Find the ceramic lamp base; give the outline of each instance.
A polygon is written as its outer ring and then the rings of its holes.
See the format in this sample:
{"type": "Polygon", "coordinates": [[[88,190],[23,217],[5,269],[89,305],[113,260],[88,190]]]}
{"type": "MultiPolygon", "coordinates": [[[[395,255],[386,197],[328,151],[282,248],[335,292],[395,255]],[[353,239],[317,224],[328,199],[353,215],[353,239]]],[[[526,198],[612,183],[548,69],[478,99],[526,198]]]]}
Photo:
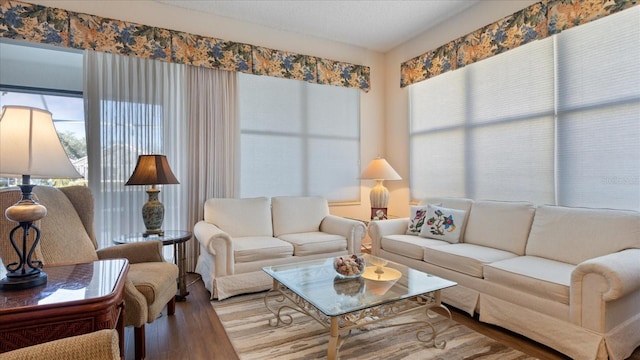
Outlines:
{"type": "Polygon", "coordinates": [[[164,213],[164,205],[158,200],[159,190],[154,187],[147,190],[148,198],[148,202],[143,205],[142,212],[143,220],[147,230],[143,234],[143,238],[153,234],[162,236],[165,233],[161,229],[163,223],[164,213]]]}

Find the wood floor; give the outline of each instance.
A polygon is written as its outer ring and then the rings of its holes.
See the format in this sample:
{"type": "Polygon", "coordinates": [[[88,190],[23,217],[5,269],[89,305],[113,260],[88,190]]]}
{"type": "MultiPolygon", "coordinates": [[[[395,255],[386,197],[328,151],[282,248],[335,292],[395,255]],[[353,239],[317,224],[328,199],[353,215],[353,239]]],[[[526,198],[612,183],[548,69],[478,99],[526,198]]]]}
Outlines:
{"type": "MultiPolygon", "coordinates": [[[[147,360],[233,360],[238,358],[222,326],[209,301],[209,295],[198,275],[190,273],[187,277],[188,290],[190,294],[185,302],[177,302],[175,316],[166,316],[166,308],[163,315],[152,323],[146,325],[147,360]]],[[[568,358],[546,347],[531,341],[518,335],[497,327],[481,323],[466,314],[453,310],[453,319],[458,322],[476,331],[493,338],[534,357],[551,360],[564,359],[568,358]]],[[[125,351],[126,359],[134,359],[133,336],[133,328],[125,328],[125,351]]],[[[640,360],[640,347],[629,358],[633,360],[640,360]]]]}

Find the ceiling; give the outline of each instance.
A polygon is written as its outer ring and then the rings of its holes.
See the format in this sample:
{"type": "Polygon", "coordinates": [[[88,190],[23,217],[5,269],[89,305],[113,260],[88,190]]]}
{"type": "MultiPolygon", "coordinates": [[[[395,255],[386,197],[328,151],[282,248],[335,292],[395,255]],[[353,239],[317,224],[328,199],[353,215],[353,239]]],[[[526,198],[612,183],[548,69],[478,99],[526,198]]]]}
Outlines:
{"type": "Polygon", "coordinates": [[[157,2],[264,26],[270,28],[344,43],[380,52],[386,52],[472,6],[480,0],[156,0],[157,2]]]}

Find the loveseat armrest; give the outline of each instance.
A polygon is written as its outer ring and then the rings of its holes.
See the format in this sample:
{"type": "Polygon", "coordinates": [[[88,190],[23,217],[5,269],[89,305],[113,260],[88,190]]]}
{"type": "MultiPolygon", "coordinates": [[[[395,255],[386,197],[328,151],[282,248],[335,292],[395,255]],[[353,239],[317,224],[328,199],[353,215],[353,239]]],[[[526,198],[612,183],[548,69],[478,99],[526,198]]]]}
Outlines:
{"type": "Polygon", "coordinates": [[[202,220],[194,225],[194,236],[208,253],[215,257],[215,271],[216,277],[230,275],[234,274],[235,261],[234,256],[234,248],[232,238],[230,235],[215,225],[202,220]]]}
{"type": "Polygon", "coordinates": [[[640,291],[640,249],[627,249],[622,251],[587,260],[579,264],[573,271],[571,275],[570,300],[571,317],[573,322],[587,328],[602,332],[607,331],[606,317],[607,303],[640,291]]]}
{"type": "Polygon", "coordinates": [[[375,255],[381,248],[381,240],[384,236],[405,234],[409,223],[409,218],[394,218],[396,219],[391,219],[375,221],[371,221],[368,228],[368,232],[371,239],[372,253],[375,255]]]}
{"type": "Polygon", "coordinates": [[[344,236],[347,240],[347,250],[349,254],[359,254],[361,251],[361,244],[362,240],[366,234],[366,227],[363,222],[356,220],[333,215],[327,215],[322,221],[320,225],[320,231],[322,232],[344,236]]]}
{"type": "Polygon", "coordinates": [[[157,240],[151,240],[149,241],[117,245],[97,250],[98,259],[110,259],[125,258],[132,264],[150,262],[162,262],[166,261],[162,253],[162,242],[157,240]]]}

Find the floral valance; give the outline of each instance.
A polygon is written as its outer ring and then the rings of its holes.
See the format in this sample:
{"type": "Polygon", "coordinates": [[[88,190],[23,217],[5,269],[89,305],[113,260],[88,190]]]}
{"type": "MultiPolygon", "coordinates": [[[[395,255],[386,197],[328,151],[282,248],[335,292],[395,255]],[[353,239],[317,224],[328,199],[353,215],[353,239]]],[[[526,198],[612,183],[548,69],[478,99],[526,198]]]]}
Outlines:
{"type": "Polygon", "coordinates": [[[504,52],[535,40],[544,38],[575,26],[581,25],[628,8],[638,4],[638,0],[543,0],[498,21],[477,30],[467,35],[452,41],[434,50],[425,53],[401,64],[401,88],[458,68],[459,68],[504,52]]]}
{"type": "Polygon", "coordinates": [[[370,88],[370,67],[352,64],[224,40],[85,14],[16,1],[0,0],[0,37],[81,49],[88,49],[147,59],[154,59],[190,65],[300,80],[321,84],[357,88],[367,92],[370,88]]]}

